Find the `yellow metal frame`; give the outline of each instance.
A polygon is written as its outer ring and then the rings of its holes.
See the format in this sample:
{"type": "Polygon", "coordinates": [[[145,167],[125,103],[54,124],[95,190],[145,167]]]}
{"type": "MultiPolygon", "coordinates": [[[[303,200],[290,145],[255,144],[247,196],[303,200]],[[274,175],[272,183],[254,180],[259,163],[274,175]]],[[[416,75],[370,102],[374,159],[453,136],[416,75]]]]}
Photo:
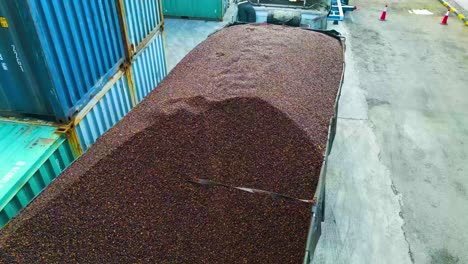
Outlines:
{"type": "Polygon", "coordinates": [[[119,70],[118,72],[109,79],[105,85],[90,101],[75,117],[72,121],[73,125],[77,125],[93,108],[107,93],[122,76],[123,76],[124,72],[123,70],[119,70]]]}
{"type": "Polygon", "coordinates": [[[163,50],[165,62],[166,68],[166,73],[165,73],[167,76],[168,72],[167,65],[168,65],[167,61],[166,50],[166,37],[164,29],[163,31],[161,31],[162,36],[163,44],[164,49],[163,50]]]}
{"type": "Polygon", "coordinates": [[[136,48],[131,43],[129,38],[128,29],[127,23],[125,19],[125,10],[123,0],[116,0],[117,11],[120,25],[121,29],[122,40],[124,44],[126,56],[126,59],[130,65],[133,61],[133,58],[135,54],[145,46],[153,37],[157,33],[164,30],[164,16],[163,11],[162,0],[159,0],[159,14],[161,18],[160,24],[155,27],[142,41],[136,48]]]}
{"type": "MultiPolygon", "coordinates": [[[[133,59],[137,52],[143,49],[155,35],[161,33],[163,37],[163,45],[165,45],[164,24],[164,20],[162,0],[159,0],[160,7],[159,12],[161,19],[161,23],[154,29],[150,33],[135,49],[129,39],[128,29],[125,17],[125,9],[123,4],[123,0],[115,0],[116,2],[118,16],[125,53],[125,61],[120,71],[109,79],[105,86],[92,99],[74,118],[68,125],[62,125],[51,123],[47,123],[45,124],[57,127],[56,133],[65,134],[71,146],[73,154],[76,158],[83,154],[76,130],[76,127],[83,119],[125,73],[127,79],[131,100],[133,108],[137,105],[137,98],[134,83],[133,73],[131,67],[133,59]]],[[[12,119],[16,122],[23,122],[20,120],[12,119]]],[[[37,121],[38,124],[44,125],[44,123],[37,121]]],[[[34,121],[23,121],[26,122],[31,123],[34,121]]],[[[167,66],[167,59],[165,55],[166,61],[167,66]]]]}
{"type": "Polygon", "coordinates": [[[146,45],[152,40],[154,36],[164,31],[164,22],[161,22],[158,26],[151,31],[141,42],[136,48],[134,55],[136,55],[139,51],[143,50],[146,45]]]}
{"type": "Polygon", "coordinates": [[[116,0],[117,11],[119,20],[119,24],[120,24],[122,40],[124,45],[126,60],[130,63],[131,63],[133,56],[134,51],[129,39],[128,29],[127,24],[125,18],[125,11],[123,3],[123,0],[116,0]]]}
{"type": "Polygon", "coordinates": [[[159,11],[161,19],[161,24],[164,25],[164,18],[163,9],[162,0],[159,0],[160,12],[159,11]]]}
{"type": "Polygon", "coordinates": [[[65,134],[71,145],[73,154],[79,156],[83,153],[76,131],[76,127],[85,117],[101,100],[115,84],[126,72],[125,70],[121,70],[110,78],[106,84],[78,114],[74,118],[71,122],[66,125],[62,125],[57,127],[56,132],[61,134],[65,134]]]}
{"type": "Polygon", "coordinates": [[[131,68],[135,54],[140,50],[145,47],[155,34],[157,34],[161,31],[163,31],[164,25],[164,18],[162,8],[162,0],[159,0],[159,11],[161,19],[161,23],[154,29],[150,33],[136,48],[131,43],[129,38],[128,29],[127,23],[125,17],[125,10],[123,0],[116,0],[117,11],[119,20],[119,23],[121,27],[121,33],[125,51],[126,61],[123,66],[127,79],[130,92],[131,101],[134,108],[137,104],[137,98],[136,91],[134,86],[134,82],[133,75],[131,68]]]}
{"type": "Polygon", "coordinates": [[[135,89],[133,75],[132,70],[130,66],[128,66],[125,70],[125,74],[127,78],[128,86],[129,86],[131,101],[134,108],[138,103],[137,102],[136,90],[135,89]]]}
{"type": "Polygon", "coordinates": [[[466,18],[466,16],[458,11],[458,10],[454,8],[447,2],[443,0],[439,0],[439,1],[443,6],[447,7],[449,11],[455,14],[458,18],[460,20],[466,25],[464,26],[468,26],[468,18],[466,18]]]}
{"type": "Polygon", "coordinates": [[[71,128],[68,133],[65,134],[67,139],[69,143],[73,154],[75,158],[77,158],[83,154],[83,152],[80,144],[79,141],[76,130],[75,128],[71,128]]]}

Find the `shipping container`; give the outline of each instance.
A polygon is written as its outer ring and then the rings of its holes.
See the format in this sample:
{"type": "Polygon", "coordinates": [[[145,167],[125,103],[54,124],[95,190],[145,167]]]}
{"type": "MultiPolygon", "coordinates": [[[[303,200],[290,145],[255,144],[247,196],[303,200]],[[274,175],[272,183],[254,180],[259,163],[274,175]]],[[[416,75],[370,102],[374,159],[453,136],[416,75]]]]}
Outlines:
{"type": "Polygon", "coordinates": [[[66,133],[68,138],[74,149],[78,150],[78,155],[84,152],[101,136],[119,121],[133,108],[132,95],[127,77],[124,71],[119,71],[114,75],[104,87],[78,114],[70,127],[60,129],[62,133],[66,133]]]}
{"type": "Polygon", "coordinates": [[[116,73],[105,86],[76,116],[70,128],[63,129],[63,133],[68,133],[69,141],[79,150],[79,154],[86,151],[96,140],[125,116],[134,106],[142,101],[162,80],[167,74],[166,62],[164,48],[163,33],[158,31],[141,51],[135,55],[132,65],[126,71],[122,70],[116,73]]]}
{"type": "Polygon", "coordinates": [[[16,0],[14,1],[0,1],[0,17],[2,21],[0,29],[0,115],[9,116],[33,116],[62,123],[69,122],[107,82],[107,79],[115,73],[123,62],[125,56],[119,22],[118,12],[115,1],[111,0],[105,1],[85,0],[81,1],[66,1],[16,0]]]}
{"type": "Polygon", "coordinates": [[[0,78],[0,115],[19,117],[23,119],[0,118],[0,214],[0,228],[4,225],[33,199],[75,159],[121,119],[154,88],[167,75],[162,28],[162,16],[159,1],[124,1],[126,10],[119,10],[117,1],[55,1],[23,0],[19,1],[0,1],[0,78]],[[122,23],[118,18],[121,11],[128,15],[125,22],[129,25],[128,37],[135,49],[134,64],[127,64],[133,60],[127,57],[124,51],[124,36],[120,31],[122,23]],[[24,119],[25,116],[55,121],[51,123],[34,119],[24,119]]]}
{"type": "Polygon", "coordinates": [[[152,32],[160,31],[163,20],[163,16],[161,7],[160,0],[124,0],[123,4],[124,8],[125,17],[127,32],[130,43],[133,47],[133,52],[138,52],[151,38],[152,32]]]}
{"type": "Polygon", "coordinates": [[[167,70],[164,46],[163,32],[158,32],[150,41],[145,48],[135,55],[131,68],[136,96],[136,102],[139,103],[158,85],[167,74],[167,70]]]}
{"type": "Polygon", "coordinates": [[[55,133],[56,127],[46,124],[25,123],[21,122],[6,120],[0,120],[0,227],[2,227],[21,210],[25,207],[47,186],[74,160],[71,148],[64,135],[55,133]]]}
{"type": "Polygon", "coordinates": [[[225,0],[162,0],[163,13],[166,16],[182,17],[203,19],[214,20],[223,20],[223,18],[227,5],[225,0]]]}

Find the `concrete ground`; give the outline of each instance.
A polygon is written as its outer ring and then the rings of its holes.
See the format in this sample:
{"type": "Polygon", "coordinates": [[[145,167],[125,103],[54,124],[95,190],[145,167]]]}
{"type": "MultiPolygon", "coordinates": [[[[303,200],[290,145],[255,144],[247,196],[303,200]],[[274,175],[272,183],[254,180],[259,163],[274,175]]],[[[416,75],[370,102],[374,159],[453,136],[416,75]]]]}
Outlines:
{"type": "Polygon", "coordinates": [[[457,0],[454,2],[457,2],[466,12],[468,9],[468,0],[457,0]]]}
{"type": "MultiPolygon", "coordinates": [[[[466,95],[468,90],[468,28],[452,15],[447,26],[439,25],[446,9],[436,0],[393,0],[383,1],[351,0],[359,9],[348,14],[345,22],[337,26],[329,25],[347,36],[346,71],[340,106],[337,133],[331,154],[327,178],[326,216],[314,263],[468,263],[468,202],[468,100],[466,95]],[[388,21],[382,23],[378,18],[385,3],[389,4],[388,21]],[[409,9],[427,9],[435,14],[427,16],[410,14],[409,9]]],[[[173,68],[186,54],[212,32],[222,27],[225,23],[190,20],[166,19],[166,41],[169,69],[173,68]]]]}
{"type": "Polygon", "coordinates": [[[468,263],[468,96],[468,29],[454,16],[450,16],[448,27],[439,24],[446,9],[436,0],[420,0],[404,1],[400,0],[378,1],[354,0],[359,9],[348,14],[346,21],[337,27],[347,38],[346,72],[340,106],[337,133],[331,154],[327,178],[326,209],[323,234],[318,246],[314,263],[468,263]],[[428,16],[410,14],[408,9],[427,9],[435,14],[428,16]],[[380,22],[378,18],[385,3],[389,4],[387,22],[380,22]]]}
{"type": "Polygon", "coordinates": [[[168,72],[170,72],[183,57],[196,46],[208,37],[208,35],[221,28],[233,20],[233,16],[235,12],[235,6],[231,4],[225,14],[223,21],[209,21],[189,19],[185,19],[165,18],[165,28],[166,52],[168,72]]]}

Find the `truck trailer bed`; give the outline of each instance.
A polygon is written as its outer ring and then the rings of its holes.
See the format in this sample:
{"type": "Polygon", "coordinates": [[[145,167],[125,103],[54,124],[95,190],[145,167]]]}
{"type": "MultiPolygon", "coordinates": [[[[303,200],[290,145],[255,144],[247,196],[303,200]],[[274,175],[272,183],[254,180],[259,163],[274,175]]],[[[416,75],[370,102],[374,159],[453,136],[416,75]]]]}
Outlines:
{"type": "Polygon", "coordinates": [[[0,262],[19,263],[53,262],[114,263],[298,263],[303,260],[311,217],[312,203],[329,141],[329,122],[335,115],[335,104],[343,70],[343,49],[341,41],[321,33],[303,29],[261,24],[232,26],[215,33],[186,56],[150,95],[76,161],[34,201],[0,232],[0,262]],[[209,182],[219,182],[226,186],[213,185],[209,182]]]}

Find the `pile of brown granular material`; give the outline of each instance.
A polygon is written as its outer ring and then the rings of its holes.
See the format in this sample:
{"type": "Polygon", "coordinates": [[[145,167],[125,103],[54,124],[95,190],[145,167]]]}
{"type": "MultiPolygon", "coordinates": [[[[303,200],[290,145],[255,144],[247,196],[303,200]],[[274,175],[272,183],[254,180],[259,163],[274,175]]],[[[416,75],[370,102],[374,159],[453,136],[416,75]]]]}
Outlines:
{"type": "Polygon", "coordinates": [[[214,34],[188,54],[153,93],[96,143],[90,150],[74,163],[34,201],[0,232],[0,262],[16,263],[140,263],[300,263],[303,258],[311,212],[311,205],[300,201],[281,199],[228,188],[199,185],[190,182],[195,176],[229,185],[256,188],[303,199],[312,199],[317,182],[326,144],[329,120],[334,114],[334,103],[342,71],[343,56],[340,41],[322,34],[295,28],[266,25],[244,25],[230,27],[214,34]]]}

